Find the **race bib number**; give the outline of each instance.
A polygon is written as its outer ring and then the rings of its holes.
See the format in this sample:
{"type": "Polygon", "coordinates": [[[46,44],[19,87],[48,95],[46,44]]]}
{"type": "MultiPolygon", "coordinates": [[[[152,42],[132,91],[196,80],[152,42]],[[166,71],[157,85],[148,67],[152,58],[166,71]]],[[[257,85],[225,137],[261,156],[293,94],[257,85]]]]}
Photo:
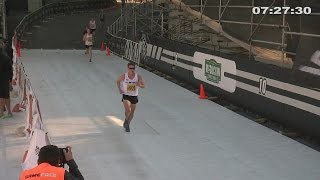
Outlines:
{"type": "Polygon", "coordinates": [[[132,92],[136,91],[136,85],[134,84],[128,84],[127,87],[127,92],[132,92]]]}

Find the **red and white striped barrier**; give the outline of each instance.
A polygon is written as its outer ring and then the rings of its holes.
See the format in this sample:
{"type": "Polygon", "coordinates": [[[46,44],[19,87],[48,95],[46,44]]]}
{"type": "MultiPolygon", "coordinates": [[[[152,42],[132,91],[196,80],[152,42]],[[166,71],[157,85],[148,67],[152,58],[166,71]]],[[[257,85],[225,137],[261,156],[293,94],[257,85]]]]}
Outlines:
{"type": "Polygon", "coordinates": [[[37,166],[38,154],[40,150],[43,146],[51,144],[49,136],[45,129],[42,119],[40,109],[39,102],[33,91],[30,80],[28,78],[25,72],[23,64],[20,58],[20,50],[21,46],[15,33],[12,43],[13,51],[13,81],[13,85],[18,86],[18,91],[19,101],[14,107],[12,111],[17,112],[25,113],[25,118],[26,122],[25,131],[27,135],[27,146],[28,146],[24,152],[21,166],[23,171],[37,166]]]}

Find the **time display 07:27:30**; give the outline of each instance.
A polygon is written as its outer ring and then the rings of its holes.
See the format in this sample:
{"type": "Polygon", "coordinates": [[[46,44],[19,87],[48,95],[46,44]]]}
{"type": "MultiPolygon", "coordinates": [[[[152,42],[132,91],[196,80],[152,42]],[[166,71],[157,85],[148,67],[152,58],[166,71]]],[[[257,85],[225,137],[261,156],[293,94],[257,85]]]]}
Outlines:
{"type": "Polygon", "coordinates": [[[286,6],[282,7],[259,7],[257,6],[252,8],[252,13],[256,15],[262,14],[279,15],[285,14],[298,15],[307,15],[311,14],[312,10],[311,7],[290,7],[286,6]]]}

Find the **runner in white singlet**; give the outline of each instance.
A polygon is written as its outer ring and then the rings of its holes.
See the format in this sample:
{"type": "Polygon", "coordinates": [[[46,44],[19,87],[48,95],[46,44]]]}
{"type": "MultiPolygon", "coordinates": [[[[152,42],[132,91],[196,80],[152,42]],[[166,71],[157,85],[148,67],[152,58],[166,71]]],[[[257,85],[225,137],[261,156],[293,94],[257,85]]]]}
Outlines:
{"type": "Polygon", "coordinates": [[[94,33],[96,29],[96,23],[94,19],[95,18],[91,18],[89,22],[89,27],[90,29],[92,34],[94,34],[94,33]]]}
{"type": "Polygon", "coordinates": [[[86,49],[86,53],[84,54],[88,54],[89,53],[90,58],[89,62],[93,62],[91,61],[92,55],[93,39],[93,35],[88,28],[87,31],[84,35],[83,38],[83,40],[85,44],[86,49]]]}
{"type": "Polygon", "coordinates": [[[145,84],[142,78],[139,74],[135,73],[135,64],[131,62],[127,64],[128,70],[128,72],[120,76],[117,81],[117,85],[120,93],[121,94],[123,95],[122,100],[125,110],[125,120],[123,126],[125,128],[126,132],[130,132],[130,126],[129,128],[130,123],[133,118],[136,106],[138,102],[138,88],[144,88],[145,84]]]}

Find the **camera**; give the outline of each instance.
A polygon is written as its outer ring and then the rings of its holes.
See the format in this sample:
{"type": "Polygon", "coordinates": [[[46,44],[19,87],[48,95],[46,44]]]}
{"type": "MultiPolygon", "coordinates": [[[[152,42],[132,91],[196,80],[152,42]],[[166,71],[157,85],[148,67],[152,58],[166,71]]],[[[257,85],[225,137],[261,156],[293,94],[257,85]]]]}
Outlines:
{"type": "Polygon", "coordinates": [[[64,151],[65,149],[67,153],[69,149],[67,148],[59,148],[60,156],[60,167],[64,167],[64,164],[67,163],[64,153],[63,149],[64,151]]]}

